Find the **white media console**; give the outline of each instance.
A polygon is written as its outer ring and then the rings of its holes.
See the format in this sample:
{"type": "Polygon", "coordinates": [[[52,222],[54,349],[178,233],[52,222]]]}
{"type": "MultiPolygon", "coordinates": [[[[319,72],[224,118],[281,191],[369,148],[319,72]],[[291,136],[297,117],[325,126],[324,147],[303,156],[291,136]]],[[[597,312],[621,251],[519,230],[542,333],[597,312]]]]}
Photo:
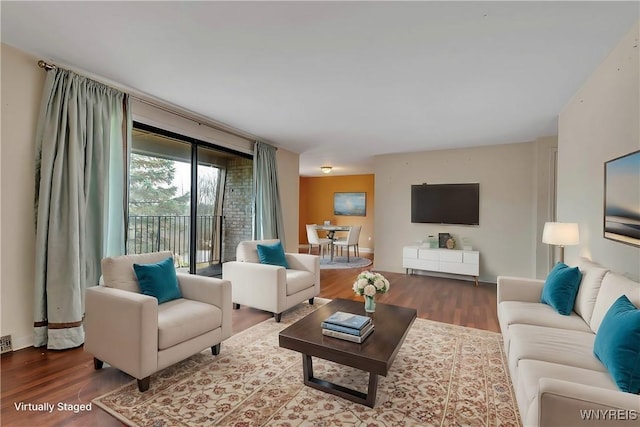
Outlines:
{"type": "Polygon", "coordinates": [[[474,276],[475,284],[478,287],[479,265],[479,251],[473,251],[449,249],[431,248],[423,246],[405,246],[403,249],[403,266],[407,271],[407,275],[414,270],[421,270],[453,274],[474,276]]]}

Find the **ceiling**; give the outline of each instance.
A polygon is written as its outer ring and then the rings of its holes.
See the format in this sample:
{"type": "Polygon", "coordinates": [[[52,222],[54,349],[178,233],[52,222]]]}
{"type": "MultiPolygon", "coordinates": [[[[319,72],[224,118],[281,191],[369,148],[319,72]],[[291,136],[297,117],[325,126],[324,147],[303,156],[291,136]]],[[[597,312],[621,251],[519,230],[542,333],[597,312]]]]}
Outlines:
{"type": "Polygon", "coordinates": [[[1,2],[1,41],[44,59],[94,74],[236,128],[300,154],[300,174],[306,176],[321,175],[320,165],[332,165],[336,175],[371,173],[373,155],[530,141],[542,136],[557,135],[557,114],[640,17],[639,2],[188,2],[1,2]]]}

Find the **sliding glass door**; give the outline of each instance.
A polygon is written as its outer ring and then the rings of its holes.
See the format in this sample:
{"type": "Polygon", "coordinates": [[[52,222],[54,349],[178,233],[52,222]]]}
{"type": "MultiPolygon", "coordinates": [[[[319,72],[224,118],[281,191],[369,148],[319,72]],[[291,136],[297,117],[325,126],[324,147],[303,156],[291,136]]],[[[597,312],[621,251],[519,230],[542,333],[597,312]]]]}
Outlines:
{"type": "Polygon", "coordinates": [[[130,159],[130,173],[127,254],[161,251],[169,251],[173,254],[176,267],[181,271],[210,276],[220,276],[224,247],[224,219],[223,215],[225,190],[233,192],[232,184],[226,186],[228,170],[237,170],[238,159],[247,162],[246,157],[199,141],[142,124],[136,123],[134,126],[130,159]]]}

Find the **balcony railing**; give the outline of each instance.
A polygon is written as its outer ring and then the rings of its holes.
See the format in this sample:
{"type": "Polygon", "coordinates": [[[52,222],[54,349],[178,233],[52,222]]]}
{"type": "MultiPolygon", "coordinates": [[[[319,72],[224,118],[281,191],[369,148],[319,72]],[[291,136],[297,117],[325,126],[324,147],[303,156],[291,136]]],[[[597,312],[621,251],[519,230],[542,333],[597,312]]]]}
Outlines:
{"type": "MultiPolygon", "coordinates": [[[[155,215],[157,216],[129,216],[127,248],[127,253],[134,254],[161,251],[171,251],[180,266],[187,266],[189,262],[190,217],[188,215],[178,216],[155,215]]],[[[219,244],[221,216],[199,215],[196,222],[197,233],[196,244],[196,263],[219,263],[219,244]]]]}

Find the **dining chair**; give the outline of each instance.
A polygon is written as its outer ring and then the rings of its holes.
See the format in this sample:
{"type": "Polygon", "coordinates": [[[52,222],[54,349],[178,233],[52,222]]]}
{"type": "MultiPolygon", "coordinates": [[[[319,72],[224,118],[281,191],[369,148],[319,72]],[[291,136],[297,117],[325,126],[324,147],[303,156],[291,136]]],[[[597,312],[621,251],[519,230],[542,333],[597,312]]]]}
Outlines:
{"type": "Polygon", "coordinates": [[[307,224],[306,227],[307,235],[309,246],[309,254],[311,254],[312,249],[314,245],[319,246],[319,253],[322,258],[324,255],[324,247],[326,246],[328,250],[330,244],[332,243],[332,239],[326,238],[319,238],[316,228],[316,224],[307,224]]]}
{"type": "Polygon", "coordinates": [[[354,256],[359,256],[359,237],[362,226],[352,226],[350,229],[346,239],[334,240],[333,245],[340,248],[341,252],[346,246],[347,252],[347,262],[349,262],[350,247],[353,246],[354,250],[354,256]]]}

